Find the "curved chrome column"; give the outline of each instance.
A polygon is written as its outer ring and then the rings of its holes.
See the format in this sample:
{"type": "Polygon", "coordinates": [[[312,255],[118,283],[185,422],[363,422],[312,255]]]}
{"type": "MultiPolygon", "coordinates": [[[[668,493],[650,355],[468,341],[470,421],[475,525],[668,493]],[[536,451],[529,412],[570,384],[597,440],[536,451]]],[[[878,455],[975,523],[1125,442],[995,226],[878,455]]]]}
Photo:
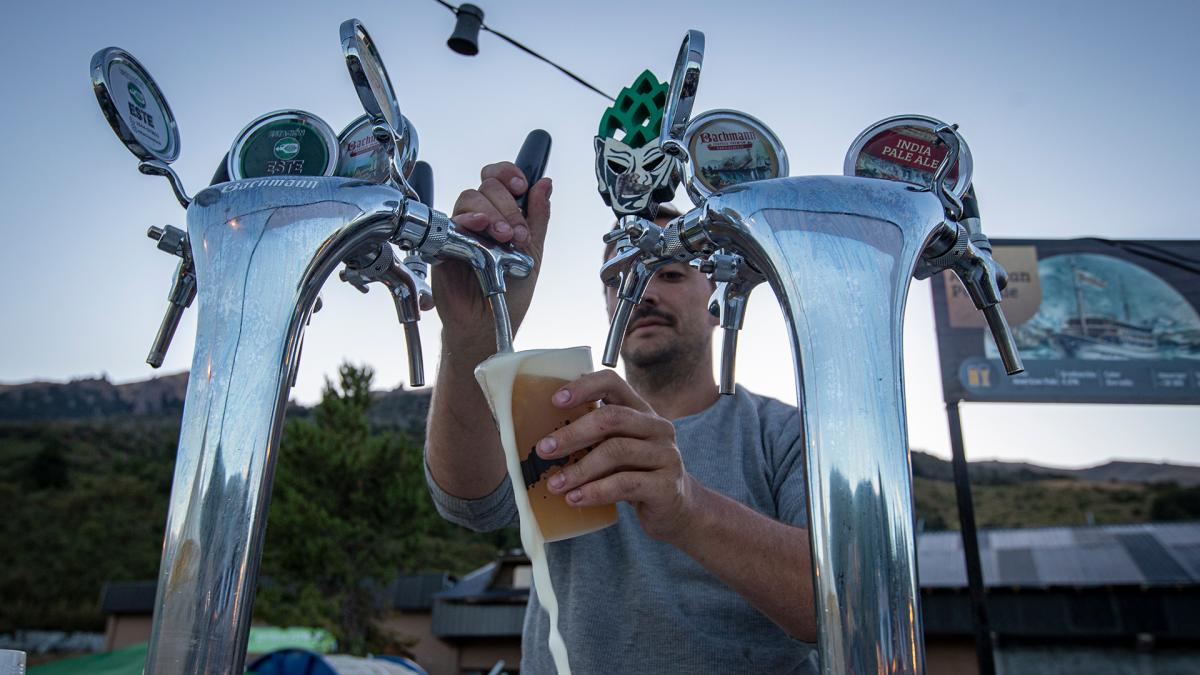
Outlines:
{"type": "Polygon", "coordinates": [[[188,230],[198,281],[198,327],[169,508],[146,673],[242,673],[273,476],[288,388],[296,367],[302,331],[324,281],[338,263],[365,244],[385,242],[395,229],[402,202],[397,190],[356,180],[297,176],[236,181],[213,186],[197,194],[188,211],[188,230]]]}
{"type": "Polygon", "coordinates": [[[907,439],[902,370],[902,319],[911,276],[924,245],[943,218],[943,208],[934,196],[895,182],[846,177],[806,177],[769,180],[737,186],[708,198],[703,217],[709,235],[716,245],[739,251],[767,276],[788,320],[807,452],[808,507],[821,661],[825,673],[924,673],[924,653],[916,567],[911,472],[907,439]]]}

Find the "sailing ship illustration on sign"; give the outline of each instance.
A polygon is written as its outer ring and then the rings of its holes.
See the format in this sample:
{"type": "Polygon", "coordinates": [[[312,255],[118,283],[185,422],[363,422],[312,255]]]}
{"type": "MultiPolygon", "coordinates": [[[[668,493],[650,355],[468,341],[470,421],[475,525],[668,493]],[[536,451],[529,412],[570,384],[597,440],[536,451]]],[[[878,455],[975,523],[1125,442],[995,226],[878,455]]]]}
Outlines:
{"type": "MultiPolygon", "coordinates": [[[[1073,253],[1046,257],[1037,263],[1042,285],[1042,299],[1038,311],[1030,320],[1014,328],[1015,337],[1022,352],[1029,359],[1142,360],[1200,359],[1200,315],[1177,290],[1158,276],[1139,266],[1112,256],[1083,253],[1073,253]]],[[[987,358],[999,358],[990,338],[984,338],[987,358]]]]}

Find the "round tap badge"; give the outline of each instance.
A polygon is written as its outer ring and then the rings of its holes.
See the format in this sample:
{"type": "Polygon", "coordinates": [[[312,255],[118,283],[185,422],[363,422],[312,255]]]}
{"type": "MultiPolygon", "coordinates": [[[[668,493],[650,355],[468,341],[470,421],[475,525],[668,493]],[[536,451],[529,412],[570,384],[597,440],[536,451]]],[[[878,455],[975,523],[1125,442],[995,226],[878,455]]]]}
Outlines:
{"type": "Polygon", "coordinates": [[[174,117],[161,92],[144,67],[128,53],[118,48],[107,48],[94,55],[92,63],[93,84],[101,107],[117,135],[136,156],[144,160],[156,159],[168,163],[173,162],[179,155],[179,134],[174,117]]]}
{"type": "Polygon", "coordinates": [[[691,121],[682,140],[690,156],[691,174],[687,189],[694,203],[698,204],[712,194],[733,185],[788,175],[788,166],[786,154],[779,140],[771,130],[758,120],[746,114],[730,110],[713,110],[701,114],[691,121]]]}
{"type": "MultiPolygon", "coordinates": [[[[338,136],[340,147],[340,157],[335,175],[348,178],[357,178],[380,184],[386,183],[390,178],[391,174],[388,150],[374,135],[373,130],[374,125],[368,115],[363,115],[351,122],[338,136]]],[[[418,143],[415,128],[402,116],[402,122],[407,129],[410,144],[414,149],[418,143]]]]}
{"type": "MultiPolygon", "coordinates": [[[[947,157],[948,147],[938,140],[935,130],[945,123],[934,118],[916,115],[907,115],[888,118],[876,123],[860,134],[850,147],[844,163],[844,175],[877,178],[905,182],[924,188],[931,188],[934,173],[947,157]]],[[[963,141],[957,166],[951,168],[946,182],[956,196],[962,197],[971,184],[972,160],[969,148],[963,141]]]]}
{"type": "Polygon", "coordinates": [[[267,114],[255,120],[240,133],[229,154],[227,169],[232,180],[281,175],[331,176],[338,161],[338,142],[329,126],[319,118],[303,111],[285,110],[267,114]]]}

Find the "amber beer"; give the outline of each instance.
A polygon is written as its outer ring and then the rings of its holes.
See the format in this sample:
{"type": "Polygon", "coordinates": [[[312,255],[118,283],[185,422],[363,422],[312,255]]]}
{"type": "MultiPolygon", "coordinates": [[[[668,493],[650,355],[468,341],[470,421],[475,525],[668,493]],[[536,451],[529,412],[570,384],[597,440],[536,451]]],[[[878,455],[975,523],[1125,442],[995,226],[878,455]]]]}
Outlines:
{"type": "Polygon", "coordinates": [[[544,460],[537,455],[535,448],[537,442],[552,432],[569,424],[595,408],[596,404],[590,403],[569,409],[558,408],[550,402],[555,392],[568,382],[592,370],[590,349],[585,347],[554,350],[537,350],[497,355],[480,366],[476,374],[487,394],[500,430],[513,487],[526,490],[530,509],[545,541],[558,541],[594,531],[617,522],[616,506],[578,507],[568,504],[564,495],[550,493],[547,480],[567,465],[578,461],[588,453],[587,448],[561,460],[544,460]]]}

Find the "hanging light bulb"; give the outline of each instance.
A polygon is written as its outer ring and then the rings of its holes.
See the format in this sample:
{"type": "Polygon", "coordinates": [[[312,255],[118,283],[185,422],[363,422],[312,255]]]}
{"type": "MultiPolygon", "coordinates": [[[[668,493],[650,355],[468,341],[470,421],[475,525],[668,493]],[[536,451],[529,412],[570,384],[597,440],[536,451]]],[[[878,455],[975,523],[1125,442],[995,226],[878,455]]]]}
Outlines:
{"type": "Polygon", "coordinates": [[[483,22],[484,12],[480,7],[464,3],[458,7],[456,13],[457,19],[454,31],[447,41],[447,45],[454,51],[465,56],[473,56],[479,53],[478,41],[479,33],[483,22]]]}

